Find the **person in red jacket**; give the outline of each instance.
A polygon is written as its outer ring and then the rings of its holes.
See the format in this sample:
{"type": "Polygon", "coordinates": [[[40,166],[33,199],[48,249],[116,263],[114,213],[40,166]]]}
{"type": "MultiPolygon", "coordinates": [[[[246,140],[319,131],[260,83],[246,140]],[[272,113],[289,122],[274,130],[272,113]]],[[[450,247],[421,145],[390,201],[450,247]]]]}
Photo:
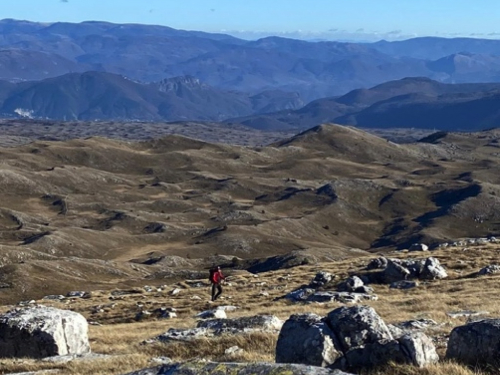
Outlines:
{"type": "Polygon", "coordinates": [[[222,293],[222,288],[221,284],[225,277],[222,273],[219,265],[218,267],[210,270],[210,281],[212,284],[212,301],[215,301],[222,293]]]}

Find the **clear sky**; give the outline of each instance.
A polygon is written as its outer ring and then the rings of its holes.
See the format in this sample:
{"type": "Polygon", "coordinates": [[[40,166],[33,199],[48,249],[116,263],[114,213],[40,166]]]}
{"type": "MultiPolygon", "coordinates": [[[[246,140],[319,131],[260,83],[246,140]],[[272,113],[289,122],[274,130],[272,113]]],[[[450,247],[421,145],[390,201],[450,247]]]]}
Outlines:
{"type": "Polygon", "coordinates": [[[118,23],[139,23],[164,25],[181,29],[229,33],[241,37],[252,38],[271,34],[310,39],[318,38],[337,39],[399,39],[417,36],[435,35],[448,37],[461,36],[500,38],[500,0],[0,0],[0,18],[10,18],[46,22],[66,21],[77,22],[88,20],[103,20],[118,23]]]}

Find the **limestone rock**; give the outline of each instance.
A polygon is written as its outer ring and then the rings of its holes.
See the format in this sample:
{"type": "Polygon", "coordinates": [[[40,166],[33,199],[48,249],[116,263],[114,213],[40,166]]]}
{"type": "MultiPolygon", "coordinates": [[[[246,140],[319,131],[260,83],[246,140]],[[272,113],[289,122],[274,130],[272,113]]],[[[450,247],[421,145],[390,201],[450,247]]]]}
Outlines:
{"type": "Polygon", "coordinates": [[[334,276],[330,273],[325,271],[321,271],[316,274],[314,278],[310,283],[310,287],[315,288],[322,286],[326,284],[332,280],[334,276]]]}
{"type": "Polygon", "coordinates": [[[393,260],[389,260],[386,268],[382,273],[382,278],[383,282],[389,284],[393,282],[404,280],[408,279],[410,277],[411,273],[407,268],[398,263],[393,260]]]}
{"type": "Polygon", "coordinates": [[[413,243],[408,250],[411,251],[427,251],[429,250],[428,246],[422,243],[413,243]]]}
{"type": "Polygon", "coordinates": [[[384,257],[379,257],[381,258],[372,259],[368,264],[366,267],[367,270],[384,269],[387,267],[388,263],[388,259],[384,257]]]}
{"type": "Polygon", "coordinates": [[[490,265],[481,269],[477,274],[480,276],[495,274],[500,272],[500,265],[490,265]]]}
{"type": "Polygon", "coordinates": [[[196,317],[202,319],[224,319],[228,318],[224,310],[220,309],[215,309],[213,310],[209,310],[196,314],[196,317]]]}
{"type": "Polygon", "coordinates": [[[334,341],[334,334],[318,315],[313,314],[293,315],[284,323],[279,335],[276,348],[276,363],[298,363],[316,366],[327,366],[331,365],[339,358],[343,355],[335,348],[334,341]]]}
{"type": "Polygon", "coordinates": [[[397,289],[410,289],[418,286],[418,283],[415,281],[403,280],[398,281],[393,282],[390,284],[390,288],[397,289]]]}
{"type": "Polygon", "coordinates": [[[357,289],[359,289],[364,286],[363,282],[359,277],[355,276],[351,276],[343,282],[338,285],[337,290],[340,292],[357,292],[357,289]]]}
{"type": "Polygon", "coordinates": [[[359,347],[382,340],[392,340],[393,338],[387,326],[380,316],[376,313],[374,309],[368,306],[355,306],[351,307],[341,307],[334,310],[329,313],[326,318],[326,322],[332,329],[336,335],[342,350],[345,353],[353,348],[359,347]]]}
{"type": "Polygon", "coordinates": [[[203,337],[210,337],[214,334],[205,328],[180,329],[171,328],[166,332],[160,335],[153,339],[145,341],[148,343],[158,341],[162,342],[177,341],[191,341],[203,337]]]}
{"type": "Polygon", "coordinates": [[[315,289],[309,288],[302,288],[291,292],[286,295],[285,298],[294,301],[298,301],[298,302],[307,300],[307,298],[311,295],[315,293],[315,289]]]}
{"type": "Polygon", "coordinates": [[[421,368],[431,364],[437,363],[439,360],[435,347],[430,338],[421,332],[415,332],[413,333],[404,335],[398,339],[398,341],[406,357],[410,363],[421,368]]]}
{"type": "Polygon", "coordinates": [[[284,322],[275,316],[269,315],[256,315],[258,316],[243,317],[232,319],[213,319],[198,322],[197,327],[212,330],[214,334],[231,333],[239,333],[260,331],[262,332],[275,331],[280,330],[284,322]]]}
{"type": "Polygon", "coordinates": [[[419,278],[432,280],[437,279],[442,279],[448,277],[446,270],[441,266],[439,260],[432,257],[428,257],[425,262],[424,267],[419,278]]]}
{"type": "Polygon", "coordinates": [[[32,308],[18,309],[10,311],[4,315],[0,316],[0,357],[25,357],[40,358],[52,356],[76,354],[85,354],[90,352],[90,347],[88,339],[88,324],[85,318],[80,314],[70,311],[42,306],[32,308]]]}
{"type": "Polygon", "coordinates": [[[243,375],[264,375],[275,374],[298,375],[353,375],[337,370],[328,369],[320,367],[292,364],[260,363],[222,363],[210,362],[195,361],[185,363],[166,365],[156,367],[137,371],[126,374],[127,375],[204,375],[222,374],[243,375]]]}
{"type": "Polygon", "coordinates": [[[462,326],[456,327],[451,331],[446,354],[446,358],[453,359],[463,363],[472,365],[483,364],[497,364],[500,357],[500,319],[487,319],[470,323],[462,326]]]}

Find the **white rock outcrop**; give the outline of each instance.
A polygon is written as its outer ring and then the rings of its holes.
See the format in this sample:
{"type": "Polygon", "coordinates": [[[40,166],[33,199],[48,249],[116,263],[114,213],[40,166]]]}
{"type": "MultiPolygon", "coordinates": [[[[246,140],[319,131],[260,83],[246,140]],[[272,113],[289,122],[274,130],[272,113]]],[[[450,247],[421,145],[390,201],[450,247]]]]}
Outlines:
{"type": "Polygon", "coordinates": [[[0,316],[0,357],[23,357],[40,358],[54,356],[91,353],[88,337],[88,324],[86,320],[81,314],[71,311],[42,306],[28,308],[16,309],[0,316]]]}

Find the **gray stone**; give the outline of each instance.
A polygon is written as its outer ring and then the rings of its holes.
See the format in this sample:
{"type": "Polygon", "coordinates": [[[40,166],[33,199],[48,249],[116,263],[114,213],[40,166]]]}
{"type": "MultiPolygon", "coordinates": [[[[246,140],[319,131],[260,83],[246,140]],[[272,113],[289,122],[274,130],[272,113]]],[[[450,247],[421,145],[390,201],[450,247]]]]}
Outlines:
{"type": "Polygon", "coordinates": [[[398,339],[398,340],[403,352],[410,363],[421,368],[431,364],[437,363],[439,361],[439,357],[436,351],[431,339],[422,332],[416,332],[404,335],[398,339]]]}
{"type": "Polygon", "coordinates": [[[394,325],[406,333],[417,331],[421,331],[426,329],[438,327],[441,325],[437,323],[437,322],[431,319],[418,319],[414,320],[411,320],[398,323],[394,324],[394,325]]]}
{"type": "Polygon", "coordinates": [[[466,310],[462,310],[460,311],[448,312],[447,315],[452,318],[467,317],[472,317],[488,315],[490,313],[486,311],[478,311],[466,310]]]}
{"type": "Polygon", "coordinates": [[[64,300],[66,297],[62,295],[48,295],[41,298],[44,300],[64,300]]]}
{"type": "Polygon", "coordinates": [[[332,280],[334,276],[330,273],[325,271],[321,271],[316,274],[314,278],[310,283],[310,287],[315,288],[317,288],[324,285],[328,283],[332,280]]]}
{"type": "Polygon", "coordinates": [[[158,341],[162,342],[179,341],[190,341],[204,337],[208,337],[213,336],[213,332],[205,328],[178,329],[172,328],[166,332],[160,335],[155,338],[150,340],[146,340],[145,343],[149,343],[158,341]]]}
{"type": "Polygon", "coordinates": [[[232,347],[225,349],[224,354],[227,355],[231,356],[236,355],[242,354],[244,351],[243,349],[237,346],[232,346],[232,347]]]}
{"type": "Polygon", "coordinates": [[[363,281],[358,277],[356,276],[352,276],[348,278],[343,282],[338,285],[337,290],[340,292],[354,292],[358,290],[356,289],[363,287],[364,285],[363,281]]]}
{"type": "Polygon", "coordinates": [[[311,295],[315,293],[315,289],[309,288],[302,288],[291,292],[286,295],[285,298],[294,301],[298,301],[298,302],[307,300],[307,298],[311,295]]]}
{"type": "Polygon", "coordinates": [[[367,270],[384,269],[387,267],[388,263],[388,259],[384,257],[379,257],[381,258],[372,259],[368,264],[366,267],[367,270]]]}
{"type": "Polygon", "coordinates": [[[329,302],[352,303],[358,303],[367,300],[377,300],[378,296],[371,294],[358,293],[340,292],[317,292],[307,297],[307,302],[311,302],[324,303],[329,302]]]}
{"type": "Polygon", "coordinates": [[[448,277],[446,270],[441,266],[439,260],[432,257],[428,257],[425,262],[424,267],[419,278],[433,280],[438,279],[442,279],[448,277]]]}
{"type": "Polygon", "coordinates": [[[276,347],[276,363],[297,363],[323,367],[331,365],[344,354],[337,350],[334,343],[335,335],[320,317],[314,314],[308,314],[304,315],[292,315],[284,324],[279,335],[276,347]]]}
{"type": "Polygon", "coordinates": [[[490,265],[483,268],[479,271],[478,271],[477,275],[481,276],[495,274],[500,272],[500,265],[490,265]]]}
{"type": "Polygon", "coordinates": [[[493,366],[497,366],[500,356],[500,319],[487,319],[475,322],[454,328],[451,333],[449,339],[446,354],[446,359],[453,359],[459,362],[476,366],[479,364],[487,364],[493,366]]]}
{"type": "Polygon", "coordinates": [[[83,291],[71,291],[67,293],[66,297],[78,298],[82,298],[90,296],[87,292],[83,291]]]}
{"type": "Polygon", "coordinates": [[[76,355],[90,353],[90,348],[88,337],[88,325],[86,320],[82,315],[75,312],[42,306],[12,310],[0,317],[0,357],[26,357],[39,358],[62,355],[76,355]]]}
{"type": "Polygon", "coordinates": [[[259,315],[255,316],[243,317],[232,319],[213,319],[198,322],[197,327],[210,330],[217,335],[224,333],[238,333],[253,332],[257,331],[262,332],[272,332],[280,330],[283,324],[283,321],[272,315],[259,315]]]}
{"type": "Polygon", "coordinates": [[[390,288],[399,289],[410,289],[418,286],[419,284],[415,281],[403,280],[399,280],[401,281],[397,281],[390,284],[390,288]]]}
{"type": "Polygon", "coordinates": [[[127,375],[208,375],[221,374],[244,375],[268,375],[272,374],[301,375],[353,375],[338,370],[328,369],[320,367],[292,364],[260,363],[222,363],[212,362],[195,361],[185,363],[166,365],[156,367],[137,371],[126,374],[127,375]]]}
{"type": "Polygon", "coordinates": [[[389,284],[396,281],[406,280],[410,277],[411,273],[407,268],[398,263],[393,260],[389,260],[386,268],[381,274],[383,282],[389,284]]]}
{"type": "Polygon", "coordinates": [[[224,310],[220,309],[216,309],[212,310],[209,310],[198,313],[195,317],[202,319],[224,319],[228,318],[224,310]]]}
{"type": "Polygon", "coordinates": [[[413,243],[408,250],[411,251],[427,251],[429,250],[428,246],[422,243],[413,243]]]}
{"type": "Polygon", "coordinates": [[[334,310],[329,313],[326,318],[326,322],[333,331],[338,339],[341,350],[345,353],[354,348],[363,346],[383,340],[392,340],[393,338],[387,326],[380,316],[376,313],[374,309],[368,306],[355,306],[351,307],[341,307],[334,310]]]}

